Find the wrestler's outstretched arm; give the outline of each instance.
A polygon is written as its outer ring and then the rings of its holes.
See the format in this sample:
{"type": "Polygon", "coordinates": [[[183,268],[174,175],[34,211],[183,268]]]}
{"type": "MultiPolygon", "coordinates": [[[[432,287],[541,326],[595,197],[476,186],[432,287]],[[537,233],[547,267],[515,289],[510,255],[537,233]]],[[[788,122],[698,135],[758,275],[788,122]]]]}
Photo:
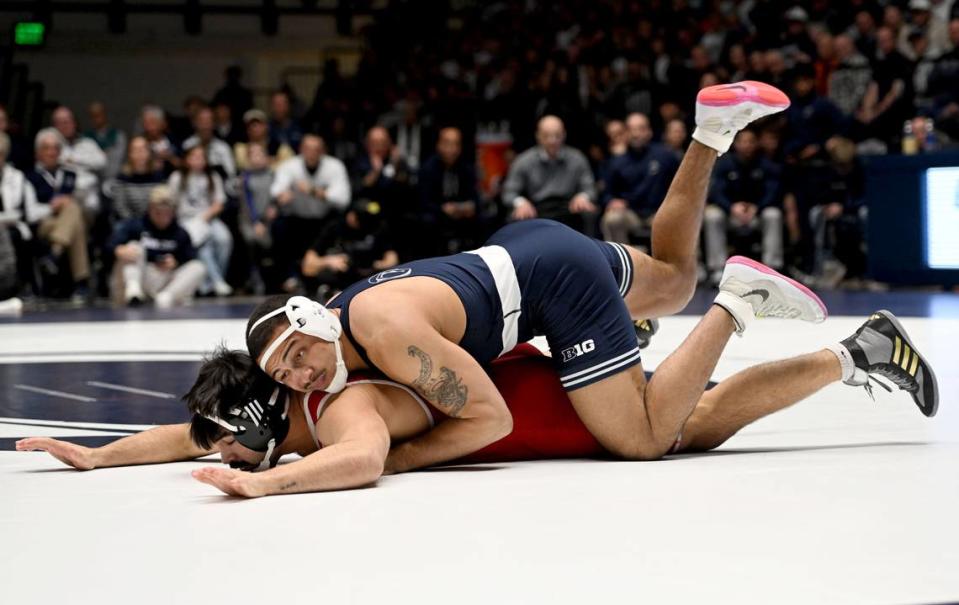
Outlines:
{"type": "Polygon", "coordinates": [[[354,336],[364,345],[372,362],[392,379],[413,388],[449,417],[431,430],[392,449],[386,462],[386,473],[403,472],[464,457],[510,434],[512,430],[512,416],[502,396],[485,371],[469,353],[440,334],[425,317],[385,304],[371,312],[354,301],[351,315],[354,336]]]}
{"type": "Polygon", "coordinates": [[[91,448],[61,440],[43,437],[31,437],[17,441],[16,446],[17,451],[45,451],[62,462],[79,470],[89,470],[108,467],[164,463],[195,459],[212,453],[216,450],[207,451],[196,446],[190,438],[190,423],[171,425],[164,425],[123,438],[101,447],[91,448]]]}
{"type": "Polygon", "coordinates": [[[389,430],[375,405],[378,390],[374,387],[355,386],[334,397],[324,410],[316,426],[318,440],[324,444],[323,448],[295,462],[278,466],[267,471],[256,473],[216,467],[205,467],[192,473],[197,480],[211,485],[232,496],[246,497],[350,489],[372,484],[383,474],[384,465],[390,446],[389,430]]]}

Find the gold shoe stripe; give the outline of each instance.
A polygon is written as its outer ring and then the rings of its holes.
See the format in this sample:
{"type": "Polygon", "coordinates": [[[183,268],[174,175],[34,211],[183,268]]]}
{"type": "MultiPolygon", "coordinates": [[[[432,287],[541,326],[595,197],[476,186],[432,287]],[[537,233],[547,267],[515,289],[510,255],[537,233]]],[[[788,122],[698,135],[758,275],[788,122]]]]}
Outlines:
{"type": "Polygon", "coordinates": [[[901,348],[901,340],[899,336],[896,336],[894,354],[893,353],[892,363],[898,365],[900,356],[901,348]]]}
{"type": "Polygon", "coordinates": [[[912,351],[908,344],[904,344],[904,351],[903,358],[900,365],[904,370],[908,370],[909,365],[911,360],[912,351]]]}
{"type": "Polygon", "coordinates": [[[919,359],[917,354],[915,355],[914,355],[912,364],[909,370],[910,376],[911,374],[914,378],[915,377],[917,372],[919,359]]]}

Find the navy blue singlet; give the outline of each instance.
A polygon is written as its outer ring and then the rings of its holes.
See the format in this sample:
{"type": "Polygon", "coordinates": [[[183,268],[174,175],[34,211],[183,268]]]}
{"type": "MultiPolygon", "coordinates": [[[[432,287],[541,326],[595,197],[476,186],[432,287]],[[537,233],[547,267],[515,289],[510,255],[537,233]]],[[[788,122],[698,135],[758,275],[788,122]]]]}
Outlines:
{"type": "Polygon", "coordinates": [[[537,219],[510,224],[496,232],[481,249],[450,256],[413,261],[382,272],[350,286],[328,304],[329,308],[339,308],[345,333],[369,365],[373,367],[364,350],[353,338],[350,326],[349,305],[354,297],[385,282],[417,276],[433,277],[450,286],[458,296],[465,310],[467,323],[463,338],[458,344],[484,366],[502,354],[538,335],[544,335],[549,344],[554,364],[566,390],[581,388],[639,363],[640,356],[634,327],[623,300],[632,282],[633,265],[623,246],[590,238],[554,221],[537,219]]]}

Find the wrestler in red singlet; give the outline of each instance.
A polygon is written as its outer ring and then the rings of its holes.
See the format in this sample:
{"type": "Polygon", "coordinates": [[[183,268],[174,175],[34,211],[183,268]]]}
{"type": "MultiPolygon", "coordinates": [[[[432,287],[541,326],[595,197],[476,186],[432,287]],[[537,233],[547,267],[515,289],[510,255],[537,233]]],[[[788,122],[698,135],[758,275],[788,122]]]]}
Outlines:
{"type": "MultiPolygon", "coordinates": [[[[550,359],[530,344],[521,344],[509,353],[493,361],[490,368],[491,378],[503,397],[513,416],[513,430],[510,435],[457,462],[491,462],[559,458],[605,457],[609,454],[603,449],[579,419],[562,386],[550,359]]],[[[441,411],[426,402],[408,387],[369,372],[353,372],[347,382],[347,386],[373,382],[392,385],[409,393],[423,408],[432,425],[446,417],[441,411]]],[[[319,390],[310,394],[306,402],[308,418],[314,426],[330,395],[319,390]]]]}

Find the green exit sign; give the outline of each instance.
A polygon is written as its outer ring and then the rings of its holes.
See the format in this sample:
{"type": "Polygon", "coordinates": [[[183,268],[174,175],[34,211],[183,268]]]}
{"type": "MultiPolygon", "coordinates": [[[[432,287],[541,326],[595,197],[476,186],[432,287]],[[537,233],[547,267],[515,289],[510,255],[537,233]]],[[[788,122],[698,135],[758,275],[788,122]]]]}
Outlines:
{"type": "Polygon", "coordinates": [[[14,37],[15,44],[18,46],[40,46],[44,44],[45,38],[46,24],[39,22],[19,22],[15,24],[14,37]]]}

